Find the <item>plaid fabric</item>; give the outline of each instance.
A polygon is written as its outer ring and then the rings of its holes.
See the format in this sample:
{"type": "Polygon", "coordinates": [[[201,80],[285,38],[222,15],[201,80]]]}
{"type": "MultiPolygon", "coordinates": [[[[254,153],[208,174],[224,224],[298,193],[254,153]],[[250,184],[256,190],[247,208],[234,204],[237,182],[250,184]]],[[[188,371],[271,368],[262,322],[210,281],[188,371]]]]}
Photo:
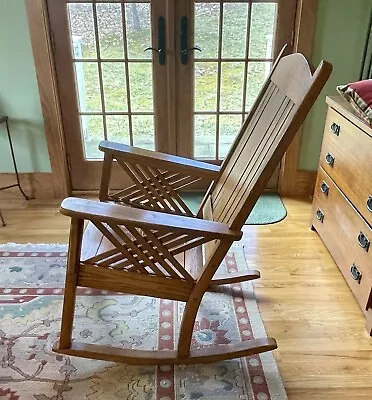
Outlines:
{"type": "Polygon", "coordinates": [[[353,107],[360,116],[372,127],[372,79],[368,79],[370,80],[365,80],[348,84],[349,85],[338,86],[337,89],[341,96],[347,100],[353,107]]]}

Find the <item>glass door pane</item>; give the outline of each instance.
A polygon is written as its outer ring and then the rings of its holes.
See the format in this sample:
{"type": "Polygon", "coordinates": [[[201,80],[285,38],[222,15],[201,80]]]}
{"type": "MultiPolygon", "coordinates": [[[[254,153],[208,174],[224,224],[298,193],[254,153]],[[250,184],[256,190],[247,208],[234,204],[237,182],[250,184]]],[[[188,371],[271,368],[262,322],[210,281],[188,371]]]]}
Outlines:
{"type": "Polygon", "coordinates": [[[194,1],[194,43],[202,47],[202,52],[196,51],[194,57],[194,108],[193,112],[194,124],[194,157],[209,160],[220,160],[224,158],[259,92],[263,83],[269,72],[272,65],[278,5],[276,1],[270,2],[225,1],[218,2],[194,1]]]}
{"type": "Polygon", "coordinates": [[[80,124],[85,160],[102,159],[102,154],[98,149],[98,143],[102,140],[112,140],[149,149],[155,149],[154,108],[152,53],[144,50],[152,44],[151,17],[151,5],[149,1],[127,2],[69,2],[67,7],[74,74],[77,91],[80,124]]]}
{"type": "MultiPolygon", "coordinates": [[[[73,190],[93,190],[99,188],[103,154],[97,147],[102,139],[153,150],[166,151],[170,150],[171,134],[176,135],[168,117],[174,104],[168,89],[172,75],[174,80],[174,36],[174,27],[171,22],[175,19],[173,0],[47,0],[48,10],[65,136],[68,160],[73,190]],[[159,46],[163,49],[160,58],[159,46]]],[[[122,188],[129,179],[115,162],[112,172],[112,187],[122,188]]],[[[176,114],[173,108],[172,115],[176,114]]]]}

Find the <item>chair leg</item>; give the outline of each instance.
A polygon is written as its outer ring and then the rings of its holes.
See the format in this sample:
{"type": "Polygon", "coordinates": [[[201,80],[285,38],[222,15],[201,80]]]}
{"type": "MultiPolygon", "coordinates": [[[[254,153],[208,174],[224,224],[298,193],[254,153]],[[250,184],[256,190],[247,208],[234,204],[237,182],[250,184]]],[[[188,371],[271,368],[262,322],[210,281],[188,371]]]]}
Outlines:
{"type": "Polygon", "coordinates": [[[209,286],[214,275],[218,267],[223,260],[232,243],[233,242],[225,242],[223,246],[219,246],[218,250],[215,254],[215,264],[213,270],[211,267],[207,274],[204,270],[202,278],[196,284],[186,304],[180,329],[177,353],[179,358],[188,358],[190,355],[190,349],[194,325],[199,307],[202,299],[209,286]]]}
{"type": "Polygon", "coordinates": [[[71,343],[75,306],[78,271],[80,259],[82,237],[84,225],[84,221],[79,219],[72,219],[71,224],[67,266],[64,298],[59,347],[62,349],[67,349],[71,347],[71,343]]]}
{"type": "Polygon", "coordinates": [[[101,181],[99,195],[99,200],[103,202],[108,200],[109,191],[109,187],[111,172],[112,167],[113,159],[112,155],[105,153],[104,157],[101,181]]]}
{"type": "Polygon", "coordinates": [[[372,336],[372,313],[370,309],[368,316],[367,314],[366,328],[369,335],[372,336]]]}
{"type": "Polygon", "coordinates": [[[186,304],[182,320],[180,329],[178,346],[177,353],[179,358],[188,358],[190,355],[190,349],[193,331],[194,326],[197,314],[203,296],[203,292],[200,296],[194,297],[190,296],[190,298],[186,304]]]}

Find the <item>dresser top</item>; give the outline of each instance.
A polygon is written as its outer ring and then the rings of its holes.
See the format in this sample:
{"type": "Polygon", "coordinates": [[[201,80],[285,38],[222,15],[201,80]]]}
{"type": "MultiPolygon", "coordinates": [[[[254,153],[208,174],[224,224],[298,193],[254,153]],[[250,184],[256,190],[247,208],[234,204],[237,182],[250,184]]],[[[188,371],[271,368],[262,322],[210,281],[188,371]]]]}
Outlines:
{"type": "Polygon", "coordinates": [[[372,137],[372,128],[368,126],[366,122],[363,121],[358,115],[349,102],[348,102],[340,96],[332,96],[330,97],[326,97],[326,101],[329,106],[334,109],[355,125],[372,137]]]}

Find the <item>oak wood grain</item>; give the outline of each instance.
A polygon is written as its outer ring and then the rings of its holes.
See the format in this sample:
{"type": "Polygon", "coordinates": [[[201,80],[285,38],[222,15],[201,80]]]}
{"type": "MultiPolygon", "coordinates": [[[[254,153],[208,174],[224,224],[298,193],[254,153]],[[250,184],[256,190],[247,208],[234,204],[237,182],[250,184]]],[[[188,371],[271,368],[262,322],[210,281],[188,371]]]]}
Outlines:
{"type": "Polygon", "coordinates": [[[51,32],[49,26],[49,21],[48,9],[46,0],[25,0],[28,18],[31,41],[36,72],[44,121],[45,132],[51,166],[55,196],[58,197],[68,196],[71,192],[71,185],[66,154],[66,148],[61,107],[59,100],[58,85],[55,67],[55,61],[53,56],[51,32]]]}
{"type": "Polygon", "coordinates": [[[125,157],[126,160],[131,161],[145,163],[148,165],[152,165],[156,167],[165,169],[170,168],[175,169],[181,172],[191,173],[193,172],[198,174],[198,176],[213,179],[217,176],[220,169],[219,166],[213,164],[173,155],[134,147],[119,143],[107,141],[102,141],[99,146],[99,149],[105,153],[121,157],[125,157]]]}
{"type": "Polygon", "coordinates": [[[334,181],[367,221],[372,226],[372,212],[367,207],[367,202],[372,193],[372,182],[370,176],[370,172],[372,169],[372,138],[363,130],[351,123],[335,110],[329,108],[325,125],[324,138],[320,158],[320,165],[334,181]],[[339,124],[340,130],[339,135],[335,135],[330,128],[333,123],[339,124]],[[329,153],[335,159],[332,165],[327,164],[326,158],[329,153]]]}
{"type": "Polygon", "coordinates": [[[372,253],[362,248],[358,243],[358,236],[362,231],[367,237],[372,238],[372,229],[360,216],[357,211],[339,189],[328,175],[321,168],[318,173],[318,178],[314,198],[312,224],[320,235],[340,269],[345,279],[355,296],[363,312],[366,313],[369,309],[368,303],[372,292],[372,253]],[[362,274],[360,281],[352,278],[351,269],[354,264],[362,274]],[[321,192],[320,185],[325,181],[329,188],[328,195],[321,192]],[[320,208],[324,214],[324,218],[323,223],[316,218],[315,214],[320,208]]]}
{"type": "Polygon", "coordinates": [[[199,232],[208,237],[215,238],[223,238],[235,240],[239,240],[243,232],[231,230],[226,224],[212,221],[196,219],[189,217],[174,215],[168,215],[154,211],[142,210],[124,206],[84,199],[74,198],[66,198],[61,204],[61,213],[67,216],[83,219],[91,219],[111,223],[109,222],[125,225],[125,223],[154,228],[171,228],[183,231],[199,232]]]}
{"type": "Polygon", "coordinates": [[[106,346],[76,342],[73,343],[70,349],[61,349],[57,348],[53,349],[58,353],[75,356],[97,359],[101,359],[105,356],[109,361],[124,362],[139,365],[163,365],[186,364],[212,363],[228,359],[242,357],[267,351],[273,350],[277,347],[274,339],[254,339],[235,344],[221,345],[216,353],[213,348],[207,347],[191,351],[189,357],[185,358],[179,357],[176,351],[169,350],[165,351],[125,350],[106,346]]]}

